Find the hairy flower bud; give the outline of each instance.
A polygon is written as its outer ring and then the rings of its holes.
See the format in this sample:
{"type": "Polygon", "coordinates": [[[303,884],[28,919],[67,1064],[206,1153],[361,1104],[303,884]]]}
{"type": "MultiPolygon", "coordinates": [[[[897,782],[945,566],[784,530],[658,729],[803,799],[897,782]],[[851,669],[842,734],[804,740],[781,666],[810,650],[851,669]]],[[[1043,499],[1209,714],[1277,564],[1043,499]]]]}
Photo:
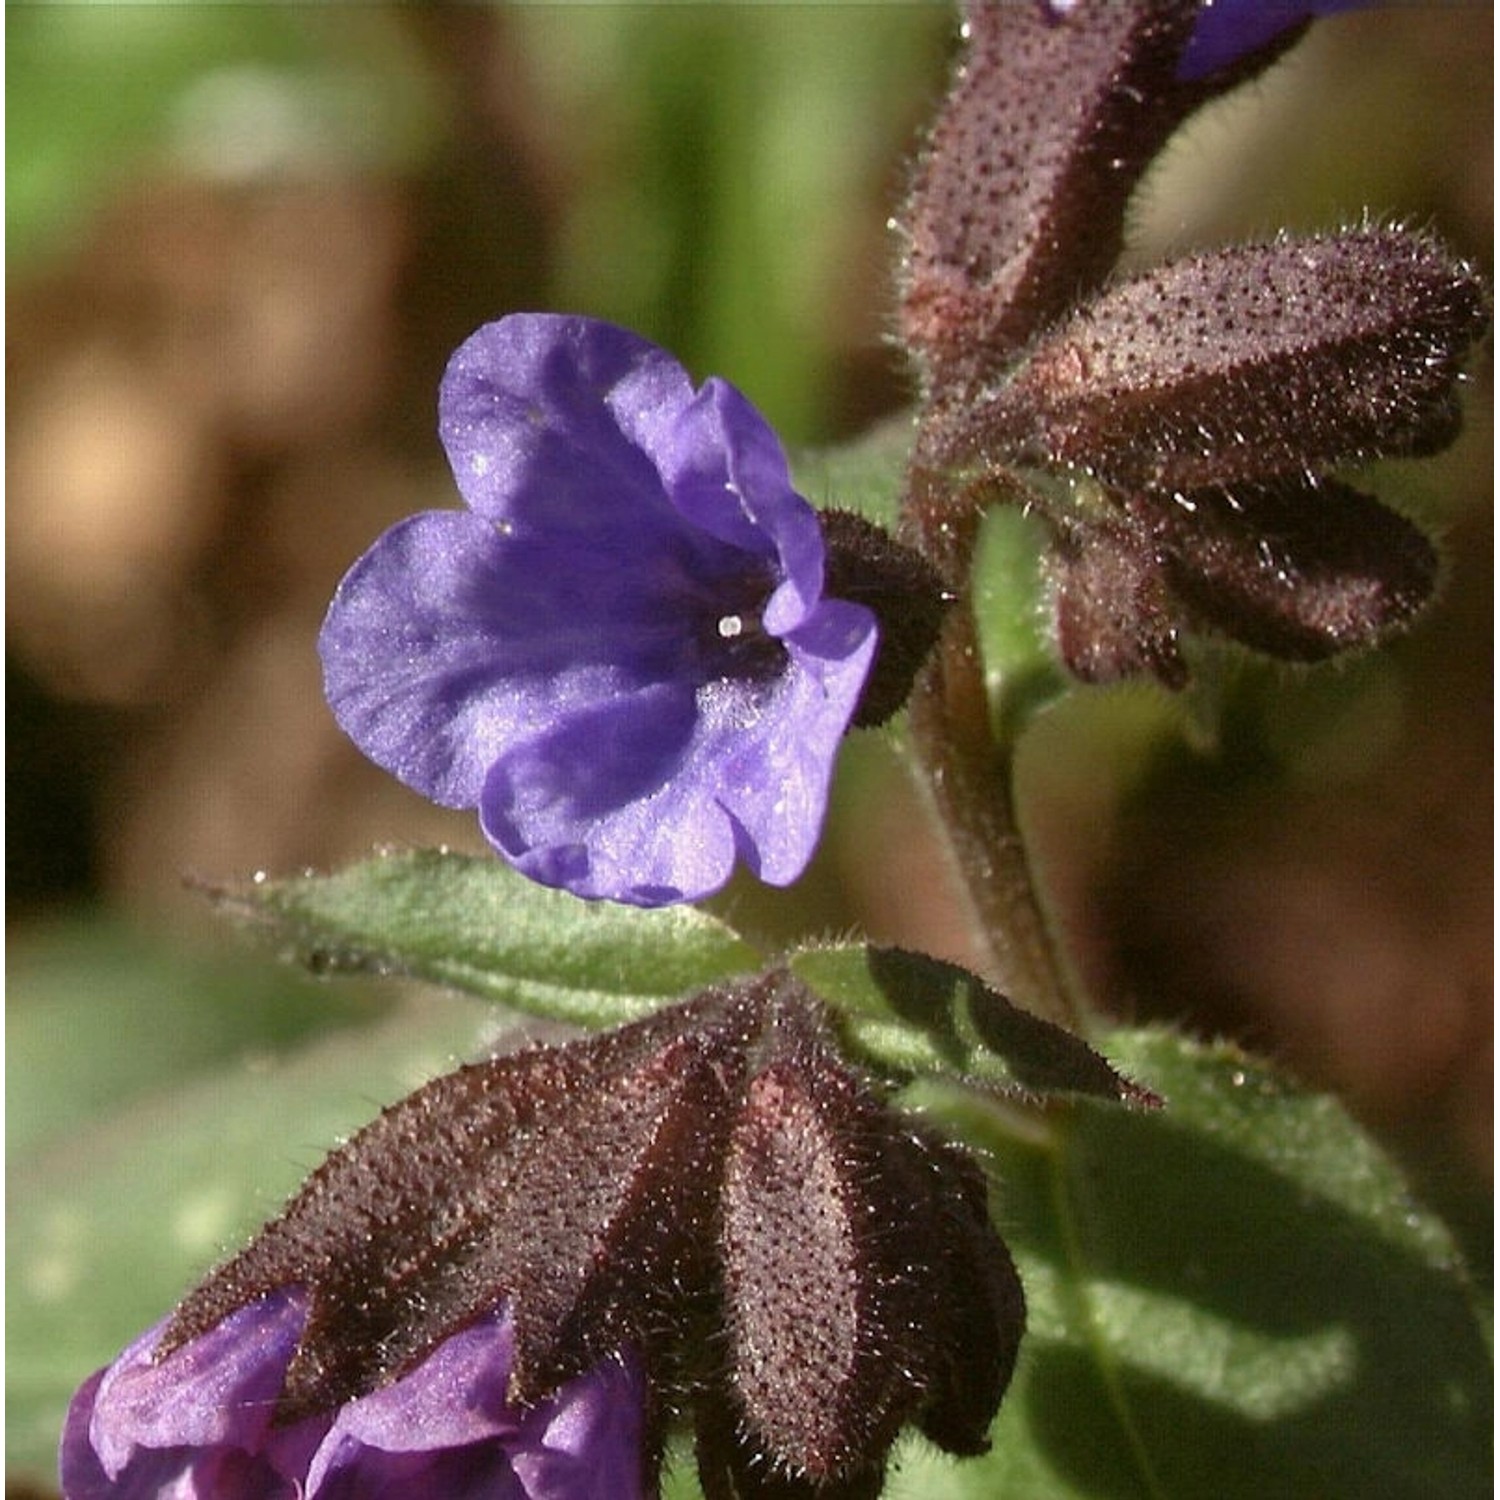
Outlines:
{"type": "Polygon", "coordinates": [[[1174,689],[1184,685],[1188,675],[1178,647],[1180,613],[1162,576],[1159,553],[1140,532],[1122,520],[1106,518],[1059,528],[1058,538],[1045,563],[1053,590],[1056,648],[1071,672],[1085,682],[1105,683],[1147,673],[1174,689]]]}
{"type": "Polygon", "coordinates": [[[1410,620],[1434,592],[1439,570],[1437,551],[1419,528],[1367,495],[1337,481],[1296,476],[1269,483],[1195,492],[1169,500],[1157,494],[1142,495],[1130,505],[1146,535],[1157,538],[1163,551],[1163,578],[1193,620],[1284,660],[1314,661],[1367,643],[1410,620]]]}
{"type": "Polygon", "coordinates": [[[1200,0],[1081,0],[1065,7],[1011,0],[970,0],[965,6],[965,48],[916,173],[901,226],[908,245],[902,277],[901,328],[907,344],[921,359],[932,389],[939,394],[1001,371],[1032,335],[1105,280],[1122,248],[1125,205],[1146,167],[1178,125],[1201,103],[1255,73],[1282,50],[1279,44],[1203,78],[1180,79],[1179,61],[1199,19],[1200,0]]]}
{"type": "Polygon", "coordinates": [[[820,516],[827,550],[825,586],[831,594],[868,608],[879,625],[878,649],[851,722],[857,727],[874,727],[886,722],[905,704],[916,676],[936,642],[953,596],[926,557],[858,514],[836,509],[823,511],[820,516]]]}
{"type": "Polygon", "coordinates": [[[1233,247],[1171,263],[1106,291],[1039,339],[1015,374],[988,397],[952,414],[949,431],[957,449],[1001,453],[1029,464],[1083,469],[1114,484],[1170,491],[1263,479],[1366,458],[1431,452],[1451,442],[1459,422],[1456,383],[1463,359],[1484,326],[1484,300],[1472,271],[1427,239],[1394,229],[1368,229],[1321,237],[1233,247]]]}
{"type": "Polygon", "coordinates": [[[341,1468],[384,1472],[365,1451],[420,1410],[433,1433],[422,1473],[523,1471],[553,1460],[531,1414],[561,1400],[586,1413],[617,1464],[624,1432],[636,1435],[620,1494],[652,1492],[669,1422],[692,1408],[707,1493],[847,1500],[877,1492],[890,1444],[908,1422],[953,1454],[977,1454],[1010,1378],[1026,1314],[1017,1272],[988,1219],[985,1182],[968,1156],[886,1107],[875,1085],[836,1052],[822,1001],[786,971],[776,971],[703,994],[610,1033],[491,1059],[435,1079],[386,1111],[324,1162],[274,1221],[184,1300],[173,1317],[82,1391],[64,1457],[71,1473],[128,1476],[111,1494],[140,1495],[157,1458],[197,1482],[232,1450],[317,1488],[341,1468]],[[257,1382],[256,1422],[222,1430],[191,1415],[209,1399],[193,1388],[199,1368],[257,1382]],[[444,1408],[446,1370],[487,1391],[482,1431],[444,1408]],[[270,1320],[277,1338],[247,1348],[237,1330],[270,1320]],[[145,1392],[156,1414],[143,1427],[136,1400],[116,1399],[114,1387],[145,1392]],[[630,1409],[612,1425],[606,1408],[615,1396],[630,1409]]]}
{"type": "Polygon", "coordinates": [[[967,1158],[942,1146],[890,1112],[828,1046],[812,1013],[797,1006],[776,1018],[730,1134],[723,1193],[723,1271],[729,1317],[728,1374],[734,1401],[754,1446],[788,1471],[860,1490],[883,1468],[883,1457],[901,1424],[924,1406],[923,1428],[952,1451],[972,1454],[986,1449],[985,1431],[1011,1374],[1024,1313],[1020,1286],[1005,1250],[989,1228],[982,1185],[967,1158]],[[965,1342],[962,1329],[980,1330],[965,1342]]]}
{"type": "Polygon", "coordinates": [[[1299,23],[1342,0],[1264,7],[1228,4],[1220,16],[1189,0],[1074,0],[1020,6],[976,0],[967,7],[967,48],[916,175],[906,222],[909,246],[903,285],[903,332],[926,380],[906,519],[931,548],[977,490],[1035,512],[1051,531],[1043,567],[1055,650],[1074,675],[1097,683],[1145,673],[1176,689],[1188,680],[1180,636],[1209,629],[1286,660],[1311,661],[1372,644],[1412,620],[1434,591],[1439,567],[1433,545],[1412,523],[1329,476],[1340,465],[1438,452],[1458,433],[1463,365],[1489,322],[1488,298],[1474,271],[1427,237],[1384,226],[1208,251],[1106,286],[1122,245],[1126,200],[1151,158],[1196,104],[1261,69],[1297,37],[1299,23]]]}
{"type": "Polygon", "coordinates": [[[516,1345],[509,1394],[525,1402],[625,1345],[648,1354],[675,1295],[703,1274],[692,1262],[711,1213],[707,1186],[726,1126],[725,1082],[735,1065],[736,1016],[732,1006],[711,1026],[680,1035],[676,1012],[570,1047],[527,1051],[475,1064],[436,1079],[389,1109],[319,1167],[279,1217],[184,1301],[166,1335],[168,1350],[205,1331],[238,1305],[284,1285],[303,1285],[312,1305],[279,1402],[286,1420],[344,1402],[393,1378],[452,1331],[503,1300],[510,1305],[516,1345]]]}

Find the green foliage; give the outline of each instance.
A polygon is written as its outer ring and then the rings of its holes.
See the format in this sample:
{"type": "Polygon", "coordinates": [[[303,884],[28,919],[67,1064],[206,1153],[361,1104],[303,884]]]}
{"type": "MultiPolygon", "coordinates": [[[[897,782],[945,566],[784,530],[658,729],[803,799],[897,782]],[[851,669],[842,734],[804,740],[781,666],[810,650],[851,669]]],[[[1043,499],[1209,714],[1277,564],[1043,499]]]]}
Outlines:
{"type": "Polygon", "coordinates": [[[995,1184],[994,1211],[1021,1270],[1031,1313],[1018,1376],[994,1429],[992,1454],[976,1464],[954,1464],[911,1444],[890,1495],[936,1497],[1211,1497],[1215,1500],[1375,1495],[1391,1500],[1490,1494],[1492,1372],[1488,1345],[1452,1240],[1440,1222],[1414,1201],[1397,1170],[1333,1099],[1304,1092],[1229,1047],[1204,1047],[1164,1032],[1119,1032],[1106,1041],[1111,1061],[1164,1096],[1162,1111],[1125,1111],[1088,1098],[1023,1116],[940,1087],[912,1092],[987,1154],[995,1184]]]}
{"type": "Polygon", "coordinates": [[[757,955],[720,922],[689,907],[644,910],[591,902],[533,884],[496,859],[430,850],[383,853],[334,876],[257,882],[216,896],[226,913],[261,927],[295,959],[319,972],[398,974],[442,983],[538,1016],[593,1027],[623,1023],[736,971],[759,966],[757,955]]]}
{"type": "Polygon", "coordinates": [[[916,953],[861,944],[812,946],[791,956],[790,969],[833,1006],[847,1046],[874,1065],[904,1073],[961,1077],[987,1094],[1031,1101],[1080,1093],[1153,1107],[1156,1098],[1121,1076],[1078,1037],[1023,1010],[961,967],[916,953]]]}

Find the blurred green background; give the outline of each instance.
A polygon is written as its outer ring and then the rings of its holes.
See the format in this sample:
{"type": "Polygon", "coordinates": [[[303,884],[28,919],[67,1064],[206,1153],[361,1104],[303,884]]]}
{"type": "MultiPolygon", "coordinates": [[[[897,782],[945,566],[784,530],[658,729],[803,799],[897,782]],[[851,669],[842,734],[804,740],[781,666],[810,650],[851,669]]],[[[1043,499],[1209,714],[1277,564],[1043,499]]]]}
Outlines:
{"type": "MultiPolygon", "coordinates": [[[[434,434],[435,388],[449,351],[480,323],[522,307],[584,312],[625,323],[745,390],[793,445],[850,438],[911,398],[892,328],[891,232],[908,154],[946,71],[953,19],[944,5],[155,6],[7,6],[7,874],[11,1330],[11,1471],[42,1483],[66,1393],[280,1197],[341,1129],[475,1040],[484,1020],[387,986],[318,986],[227,940],[185,881],[341,864],[379,843],[477,845],[470,819],[431,808],[358,759],[323,709],[313,640],[337,578],[383,527],[412,510],[456,502],[434,434]],[[107,1215],[131,1223],[107,1286],[80,1277],[88,1234],[107,1215]],[[205,1185],[194,1214],[154,1221],[150,1183],[175,1172],[205,1185]]],[[[1092,988],[1121,1012],[1238,1033],[1345,1096],[1419,1167],[1424,1188],[1478,1236],[1491,1159],[1491,377],[1477,370],[1465,439],[1433,465],[1390,467],[1384,491],[1443,530],[1451,575],[1442,603],[1392,651],[1298,677],[1234,660],[1217,695],[1174,704],[1153,690],[1087,695],[1039,725],[1021,766],[1053,902],[1092,988]]],[[[1152,173],[1135,214],[1135,260],[1286,226],[1319,230],[1374,214],[1429,228],[1492,270],[1492,51],[1489,7],[1454,5],[1350,15],[1325,23],[1264,81],[1195,122],[1152,173]]],[[[963,926],[898,761],[874,739],[850,745],[827,841],[805,886],[788,898],[735,887],[729,903],[769,930],[848,928],[963,958],[963,926]]]]}

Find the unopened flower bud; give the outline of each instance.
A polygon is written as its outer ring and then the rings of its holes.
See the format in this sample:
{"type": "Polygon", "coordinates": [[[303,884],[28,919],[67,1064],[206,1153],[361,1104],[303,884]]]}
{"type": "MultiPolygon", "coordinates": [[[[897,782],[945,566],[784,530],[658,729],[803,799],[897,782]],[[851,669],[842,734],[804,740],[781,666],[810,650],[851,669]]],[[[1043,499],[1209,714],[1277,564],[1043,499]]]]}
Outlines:
{"type": "Polygon", "coordinates": [[[692,1409],[708,1493],[841,1500],[875,1493],[896,1431],[912,1422],[952,1453],[978,1453],[1010,1377],[1025,1318],[1021,1285],[987,1214],[984,1184],[969,1158],[885,1106],[876,1087],[835,1051],[821,1001],[784,970],[704,993],[616,1031],[472,1064],[431,1082],[386,1111],[325,1161],[275,1220],[185,1299],[174,1315],[79,1392],[62,1455],[69,1499],[148,1496],[160,1481],[207,1500],[218,1475],[243,1470],[327,1499],[411,1473],[420,1494],[446,1494],[443,1484],[518,1477],[522,1494],[596,1494],[599,1464],[621,1497],[653,1492],[669,1422],[692,1409]],[[548,1434],[568,1411],[598,1442],[573,1454],[578,1480],[546,1485],[564,1459],[548,1434]],[[245,1389],[254,1406],[224,1412],[220,1392],[245,1389]]]}

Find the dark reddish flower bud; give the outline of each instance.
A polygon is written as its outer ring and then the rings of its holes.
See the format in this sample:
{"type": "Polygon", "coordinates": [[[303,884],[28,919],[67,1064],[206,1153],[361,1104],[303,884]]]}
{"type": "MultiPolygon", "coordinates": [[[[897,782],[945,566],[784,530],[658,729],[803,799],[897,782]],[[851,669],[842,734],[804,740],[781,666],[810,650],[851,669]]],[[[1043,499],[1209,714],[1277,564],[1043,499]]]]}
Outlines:
{"type": "Polygon", "coordinates": [[[1163,575],[1180,602],[1202,623],[1255,648],[1288,660],[1312,661],[1367,644],[1408,622],[1432,594],[1439,571],[1438,553],[1418,527],[1370,497],[1334,480],[1293,477],[1274,483],[1195,492],[1170,500],[1152,493],[1132,505],[1146,530],[1160,539],[1165,553],[1163,575]]]}
{"type": "Polygon", "coordinates": [[[323,1163],[275,1221],[185,1299],[146,1357],[163,1362],[230,1327],[241,1308],[293,1295],[297,1312],[266,1378],[275,1393],[251,1449],[276,1454],[280,1431],[330,1430],[406,1380],[422,1399],[440,1400],[425,1372],[453,1359],[467,1330],[503,1319],[503,1357],[490,1361],[518,1418],[583,1374],[600,1400],[610,1368],[644,1371],[644,1396],[631,1384],[632,1410],[642,1412],[639,1468],[621,1492],[653,1487],[669,1420],[696,1407],[700,1462],[709,1494],[843,1500],[877,1491],[890,1443],[908,1421],[953,1453],[977,1453],[1010,1378],[1025,1317],[1020,1281],[988,1218],[984,1182],[968,1157],[884,1106],[875,1087],[835,1052],[821,1001],[787,972],[717,989],[611,1033],[464,1066],[394,1105],[323,1163]]]}
{"type": "Polygon", "coordinates": [[[1456,385],[1463,359],[1485,325],[1484,299],[1474,274],[1432,242],[1400,230],[1372,229],[1316,238],[1236,247],[1172,263],[1107,291],[1041,338],[1008,383],[948,419],[949,438],[958,454],[998,452],[1031,464],[1079,467],[1114,484],[1177,491],[1263,479],[1374,457],[1434,452],[1452,440],[1460,421],[1456,385]]]}
{"type": "MultiPolygon", "coordinates": [[[[903,1422],[921,1413],[924,1430],[954,1453],[984,1452],[988,1425],[1011,1374],[1024,1317],[1023,1295],[1007,1252],[989,1227],[983,1185],[966,1157],[930,1139],[890,1112],[827,1044],[815,1013],[800,1004],[784,1008],[773,1022],[731,1132],[723,1195],[723,1273],[729,1325],[728,1382],[750,1455],[767,1455],[775,1467],[819,1482],[819,1495],[877,1494],[886,1452],[903,1422]]],[[[743,1469],[744,1443],[729,1468],[743,1469]]]]}
{"type": "Polygon", "coordinates": [[[1214,631],[1284,660],[1310,662],[1369,645],[1409,623],[1434,592],[1439,572],[1438,552],[1418,527],[1372,498],[1332,479],[1291,475],[1280,480],[1171,495],[1145,490],[1119,498],[1115,514],[1058,524],[1045,566],[1051,578],[1056,646],[1071,672],[1087,682],[1107,682],[1145,673],[1176,689],[1188,678],[1177,640],[1183,630],[1214,631]]]}
{"type": "Polygon", "coordinates": [[[1119,497],[1113,510],[1054,524],[1054,545],[1045,562],[1051,583],[1057,649],[1073,674],[1088,682],[1108,682],[1146,673],[1176,689],[1188,678],[1177,637],[1185,630],[1211,630],[1284,660],[1312,662],[1368,645],[1409,623],[1434,592],[1439,572],[1438,552],[1418,527],[1372,498],[1332,479],[1290,475],[1280,480],[1171,495],[1145,490],[1119,497]]]}
{"type": "Polygon", "coordinates": [[[965,49],[915,175],[902,227],[908,242],[902,281],[901,328],[906,343],[922,359],[933,391],[941,392],[999,373],[1033,335],[1106,279],[1122,248],[1124,208],[1143,171],[1178,125],[1201,103],[1262,69],[1293,37],[1192,82],[1179,78],[1179,63],[1199,17],[1200,0],[1082,0],[1066,7],[1009,0],[969,0],[965,7],[965,49]]]}
{"type": "Polygon", "coordinates": [[[886,722],[906,703],[915,677],[936,643],[944,619],[954,597],[925,555],[899,542],[880,526],[853,512],[835,509],[819,513],[827,552],[824,587],[830,595],[866,606],[875,615],[880,632],[876,655],[851,722],[857,727],[874,727],[886,722]]]}
{"type": "Polygon", "coordinates": [[[1178,647],[1179,612],[1160,571],[1160,558],[1150,541],[1121,518],[1058,527],[1056,541],[1045,563],[1052,583],[1056,648],[1071,672],[1084,681],[1104,684],[1147,672],[1174,689],[1185,684],[1187,672],[1178,647]]]}
{"type": "Polygon", "coordinates": [[[1285,27],[1326,5],[1216,17],[1208,37],[1199,0],[1075,0],[1020,5],[970,0],[966,49],[915,176],[905,224],[909,245],[902,289],[902,331],[927,380],[905,518],[931,547],[978,491],[1038,513],[1052,533],[1046,567],[1056,651],[1075,675],[1096,682],[1149,673],[1173,688],[1187,681],[1179,634],[1209,628],[1288,660],[1313,660],[1372,643],[1412,619],[1436,586],[1436,551],[1412,524],[1324,475],[1344,463],[1437,452],[1459,431],[1461,367],[1488,324],[1488,297],[1475,274],[1428,238],[1385,227],[1206,252],[1106,288],[1121,246],[1126,201],[1150,159],[1195,106],[1268,65],[1300,32],[1285,27]]]}
{"type": "Polygon", "coordinates": [[[393,1379],[449,1334],[505,1300],[511,1309],[515,1348],[509,1384],[512,1399],[527,1402],[626,1345],[649,1358],[675,1298],[707,1275],[701,1243],[712,1214],[711,1176],[722,1151],[742,1020],[734,1003],[689,1033],[699,1015],[677,1011],[569,1047],[531,1050],[469,1066],[435,1080],[390,1108],[315,1171],[281,1215],[183,1302],[162,1344],[168,1353],[253,1298],[292,1284],[307,1288],[310,1310],[279,1401],[283,1421],[346,1402],[393,1379]]]}

